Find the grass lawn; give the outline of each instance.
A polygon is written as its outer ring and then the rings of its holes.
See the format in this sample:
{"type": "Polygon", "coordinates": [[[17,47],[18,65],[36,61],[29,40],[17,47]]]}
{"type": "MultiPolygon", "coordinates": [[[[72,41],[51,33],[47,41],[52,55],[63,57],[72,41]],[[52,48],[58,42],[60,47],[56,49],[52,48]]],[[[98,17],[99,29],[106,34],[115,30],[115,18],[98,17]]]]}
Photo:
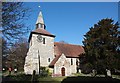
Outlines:
{"type": "MultiPolygon", "coordinates": [[[[31,83],[32,75],[18,74],[20,75],[11,75],[3,76],[3,82],[1,83],[8,83],[11,82],[9,83],[14,82],[27,83],[31,83]]],[[[35,76],[35,80],[36,82],[34,83],[48,83],[46,82],[53,83],[61,83],[63,79],[67,78],[65,77],[53,77],[47,76],[49,77],[42,77],[37,75],[35,76]]]]}
{"type": "MultiPolygon", "coordinates": [[[[102,75],[94,77],[91,77],[90,74],[76,74],[75,76],[71,76],[65,77],[66,76],[62,77],[49,77],[51,76],[46,77],[42,77],[38,75],[35,76],[35,78],[36,82],[33,83],[49,83],[47,82],[52,83],[62,83],[71,82],[75,83],[78,82],[82,83],[87,82],[91,82],[91,81],[96,83],[96,82],[100,81],[103,82],[107,82],[112,83],[110,82],[115,83],[120,83],[120,76],[118,75],[112,75],[112,78],[106,78],[103,76],[102,75]]],[[[32,75],[26,75],[22,73],[18,73],[20,74],[5,75],[3,77],[3,82],[1,83],[11,83],[11,81],[17,83],[31,83],[31,81],[32,75]]]]}
{"type": "Polygon", "coordinates": [[[41,83],[47,83],[45,82],[54,83],[52,82],[57,83],[61,83],[63,79],[67,78],[65,77],[41,77],[37,80],[41,83]]]}

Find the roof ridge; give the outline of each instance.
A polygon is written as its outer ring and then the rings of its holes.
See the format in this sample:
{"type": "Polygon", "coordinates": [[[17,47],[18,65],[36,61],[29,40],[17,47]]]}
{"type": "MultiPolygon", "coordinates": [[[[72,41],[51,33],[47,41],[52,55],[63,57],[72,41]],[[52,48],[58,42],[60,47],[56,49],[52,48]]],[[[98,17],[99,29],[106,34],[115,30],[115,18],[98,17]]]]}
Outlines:
{"type": "Polygon", "coordinates": [[[79,46],[83,46],[81,45],[72,44],[68,43],[58,42],[53,42],[56,43],[57,43],[69,45],[79,46]]]}

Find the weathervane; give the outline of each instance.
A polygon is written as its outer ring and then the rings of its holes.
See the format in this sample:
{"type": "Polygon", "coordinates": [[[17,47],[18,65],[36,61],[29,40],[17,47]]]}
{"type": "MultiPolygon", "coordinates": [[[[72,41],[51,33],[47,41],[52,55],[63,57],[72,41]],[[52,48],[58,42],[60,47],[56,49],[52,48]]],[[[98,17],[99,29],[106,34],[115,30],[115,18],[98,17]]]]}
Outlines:
{"type": "Polygon", "coordinates": [[[41,10],[41,6],[39,4],[38,8],[39,6],[40,12],[41,10]]]}

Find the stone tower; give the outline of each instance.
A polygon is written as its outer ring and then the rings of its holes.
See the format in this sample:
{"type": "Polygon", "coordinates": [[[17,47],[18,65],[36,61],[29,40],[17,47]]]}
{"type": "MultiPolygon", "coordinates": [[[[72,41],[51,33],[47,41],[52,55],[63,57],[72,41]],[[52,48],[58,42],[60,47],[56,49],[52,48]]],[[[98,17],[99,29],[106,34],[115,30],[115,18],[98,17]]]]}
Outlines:
{"type": "Polygon", "coordinates": [[[55,36],[48,32],[46,29],[43,18],[41,10],[38,17],[38,18],[36,22],[36,29],[30,33],[29,40],[29,49],[26,57],[25,60],[24,70],[25,74],[32,74],[33,72],[34,69],[38,75],[40,70],[41,65],[43,67],[48,67],[51,62],[54,58],[54,40],[55,36]]]}

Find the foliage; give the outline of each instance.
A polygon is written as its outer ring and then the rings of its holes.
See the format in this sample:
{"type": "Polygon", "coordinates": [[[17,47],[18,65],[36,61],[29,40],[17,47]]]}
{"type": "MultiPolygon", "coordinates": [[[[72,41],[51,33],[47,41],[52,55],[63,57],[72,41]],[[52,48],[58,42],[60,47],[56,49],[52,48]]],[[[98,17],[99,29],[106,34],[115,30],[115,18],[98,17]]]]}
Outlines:
{"type": "Polygon", "coordinates": [[[46,77],[50,75],[49,70],[45,67],[40,67],[40,76],[45,77],[46,77]]]}
{"type": "Polygon", "coordinates": [[[7,41],[2,37],[1,36],[2,40],[1,43],[2,41],[2,57],[1,55],[2,59],[2,67],[3,67],[6,69],[5,65],[4,67],[5,62],[6,59],[7,61],[7,58],[5,57],[7,57],[9,53],[9,49],[7,45],[7,41]]]}
{"type": "Polygon", "coordinates": [[[90,63],[85,63],[82,68],[82,71],[81,72],[85,74],[89,74],[92,70],[91,71],[92,67],[92,64],[90,63]]]}
{"type": "Polygon", "coordinates": [[[18,41],[10,48],[9,55],[5,58],[7,59],[2,61],[4,62],[3,66],[8,67],[12,67],[13,68],[17,67],[19,71],[20,70],[23,70],[25,59],[28,49],[28,44],[26,39],[22,39],[18,41]]]}
{"type": "Polygon", "coordinates": [[[28,31],[28,30],[24,23],[24,20],[28,18],[28,13],[29,9],[24,7],[24,4],[21,2],[2,2],[2,27],[1,31],[3,35],[3,36],[6,40],[10,40],[8,41],[13,43],[13,39],[20,39],[23,35],[24,34],[28,31]]]}
{"type": "Polygon", "coordinates": [[[84,37],[85,37],[83,42],[85,51],[86,60],[92,64],[95,69],[99,70],[99,68],[102,68],[104,71],[106,68],[111,69],[115,68],[120,69],[120,64],[119,66],[120,60],[120,53],[119,55],[120,51],[120,28],[118,22],[114,23],[113,24],[114,20],[106,18],[107,19],[104,19],[100,20],[96,25],[95,23],[94,27],[92,27],[91,26],[90,31],[88,31],[84,37]]]}
{"type": "Polygon", "coordinates": [[[7,46],[7,42],[2,36],[2,55],[5,56],[8,54],[8,50],[9,50],[7,46]]]}

